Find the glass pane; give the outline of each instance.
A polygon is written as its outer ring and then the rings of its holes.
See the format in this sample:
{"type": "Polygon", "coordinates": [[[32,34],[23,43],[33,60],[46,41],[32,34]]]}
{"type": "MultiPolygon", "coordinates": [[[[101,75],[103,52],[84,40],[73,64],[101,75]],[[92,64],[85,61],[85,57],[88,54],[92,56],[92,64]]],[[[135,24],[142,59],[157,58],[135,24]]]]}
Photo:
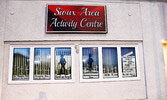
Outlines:
{"type": "Polygon", "coordinates": [[[98,56],[98,48],[96,47],[94,48],[83,48],[82,51],[82,58],[83,68],[82,66],[83,70],[83,79],[95,79],[99,78],[99,71],[98,56]]]}
{"type": "Polygon", "coordinates": [[[122,47],[121,50],[122,65],[122,69],[123,77],[136,77],[137,76],[136,63],[135,48],[133,47],[122,47]]]}
{"type": "Polygon", "coordinates": [[[34,51],[34,80],[49,80],[50,78],[50,73],[51,61],[51,57],[50,53],[51,49],[49,48],[35,48],[34,51]]]}
{"type": "Polygon", "coordinates": [[[13,55],[13,71],[12,80],[29,80],[29,67],[30,53],[30,49],[28,48],[14,48],[13,55]]]}
{"type": "Polygon", "coordinates": [[[104,47],[106,48],[102,48],[102,52],[103,62],[103,77],[106,78],[113,78],[118,77],[118,67],[117,52],[117,48],[112,48],[104,47]]]}
{"type": "Polygon", "coordinates": [[[71,53],[71,48],[55,48],[55,80],[59,80],[70,79],[72,78],[71,73],[72,60],[71,53]]]}

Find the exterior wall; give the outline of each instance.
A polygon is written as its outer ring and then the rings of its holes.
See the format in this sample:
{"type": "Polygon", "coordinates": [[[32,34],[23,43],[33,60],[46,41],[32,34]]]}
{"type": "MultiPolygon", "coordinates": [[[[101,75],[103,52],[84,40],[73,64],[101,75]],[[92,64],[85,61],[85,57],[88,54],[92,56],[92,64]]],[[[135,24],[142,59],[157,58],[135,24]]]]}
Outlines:
{"type": "Polygon", "coordinates": [[[139,4],[137,3],[132,4],[120,3],[96,3],[99,4],[107,4],[108,34],[91,34],[87,35],[83,34],[45,34],[45,11],[46,3],[55,4],[95,4],[90,2],[86,3],[86,2],[81,3],[75,2],[54,2],[26,1],[22,1],[24,2],[18,1],[10,1],[8,2],[7,23],[6,22],[7,26],[5,37],[5,41],[16,41],[27,40],[25,41],[34,40],[84,40],[142,40],[142,36],[140,12],[139,4]]]}
{"type": "MultiPolygon", "coordinates": [[[[87,2],[63,1],[59,2],[43,1],[8,1],[7,4],[6,18],[6,22],[4,22],[5,15],[0,16],[0,21],[3,21],[6,25],[0,23],[4,29],[0,29],[0,42],[1,40],[0,50],[4,51],[4,57],[0,56],[0,64],[4,67],[3,74],[2,100],[41,100],[45,98],[45,100],[67,100],[65,99],[74,100],[103,100],[138,99],[161,100],[167,100],[167,91],[165,75],[165,69],[163,59],[162,45],[161,40],[163,39],[167,39],[166,30],[165,28],[167,23],[164,16],[167,16],[167,4],[163,2],[149,2],[127,1],[110,2],[106,0],[106,2],[87,2]],[[139,52],[140,74],[140,80],[130,81],[120,81],[98,82],[88,82],[84,83],[80,82],[79,61],[80,55],[77,53],[74,54],[76,60],[74,65],[75,69],[75,82],[71,83],[40,84],[8,84],[9,60],[9,56],[10,48],[9,50],[11,44],[28,45],[39,45],[43,44],[48,45],[52,44],[57,45],[65,45],[69,44],[74,45],[110,45],[114,44],[125,45],[132,44],[139,45],[139,52]],[[103,4],[107,5],[107,12],[108,34],[45,34],[45,9],[46,3],[55,4],[95,4],[103,4]],[[3,66],[1,62],[3,61],[4,65],[3,66]],[[3,32],[5,27],[5,33],[3,32]],[[4,42],[5,44],[3,48],[4,42]]],[[[5,2],[1,3],[5,5],[5,2]]],[[[5,12],[5,10],[1,10],[5,12]]]]}
{"type": "Polygon", "coordinates": [[[3,59],[4,55],[3,51],[4,49],[4,44],[3,39],[4,41],[5,26],[5,17],[6,5],[6,1],[5,0],[1,0],[0,7],[1,7],[0,12],[1,13],[0,16],[0,53],[1,51],[0,60],[0,98],[1,100],[1,96],[2,92],[1,93],[2,89],[2,77],[3,73],[2,75],[3,71],[3,65],[4,57],[3,59]]]}
{"type": "MultiPolygon", "coordinates": [[[[124,99],[141,99],[145,98],[145,90],[144,75],[143,71],[144,71],[143,67],[142,54],[140,58],[141,78],[140,80],[132,81],[120,81],[100,82],[80,82],[79,71],[80,67],[79,60],[79,54],[75,54],[75,64],[74,63],[75,71],[74,70],[75,78],[75,82],[71,83],[65,83],[45,84],[8,84],[8,77],[7,79],[8,73],[8,67],[5,67],[5,76],[3,80],[4,80],[4,86],[5,88],[3,92],[4,100],[12,100],[10,99],[20,100],[24,99],[25,100],[35,100],[41,98],[42,98],[41,94],[45,95],[47,99],[48,100],[67,100],[65,99],[74,100],[93,100],[91,99],[101,100],[105,99],[106,100],[117,99],[115,100],[124,99]],[[136,91],[135,93],[133,92],[136,91]]],[[[111,41],[106,42],[102,41],[93,41],[95,42],[89,41],[74,41],[76,42],[70,41],[61,41],[63,42],[57,41],[53,41],[55,42],[37,42],[35,43],[40,45],[43,44],[49,45],[50,44],[60,45],[69,44],[77,43],[80,44],[85,44],[90,45],[90,43],[96,45],[102,45],[111,44],[111,41]]],[[[9,66],[9,60],[8,62],[9,52],[9,44],[20,44],[19,42],[7,42],[5,45],[5,55],[8,55],[5,59],[5,66],[9,66]]],[[[119,42],[115,42],[115,44],[131,44],[131,42],[122,42],[124,43],[119,42]]],[[[141,43],[136,42],[135,44],[139,44],[139,51],[142,52],[141,43]]],[[[33,44],[33,42],[28,42],[30,43],[26,43],[27,44],[33,44]]],[[[25,43],[21,43],[22,44],[26,44],[25,43]]]]}
{"type": "MultiPolygon", "coordinates": [[[[163,38],[167,38],[164,35],[164,30],[162,29],[166,28],[163,26],[165,19],[165,17],[163,22],[161,21],[164,19],[161,19],[164,15],[162,11],[162,7],[167,3],[158,3],[150,2],[148,3],[141,3],[142,20],[143,26],[143,46],[145,63],[146,79],[147,83],[148,97],[150,100],[154,99],[161,100],[165,100],[167,96],[166,91],[167,90],[166,86],[164,61],[163,57],[163,53],[162,42],[161,42],[163,38]],[[153,94],[157,94],[158,95],[153,95],[153,94]]],[[[166,10],[167,10],[167,9],[163,9],[166,10]]]]}
{"type": "Polygon", "coordinates": [[[160,18],[159,16],[160,20],[160,22],[161,26],[160,24],[161,28],[161,33],[162,35],[161,36],[163,40],[167,40],[167,33],[166,35],[167,29],[166,30],[167,25],[167,21],[166,16],[167,18],[167,11],[166,13],[167,7],[167,3],[166,2],[164,3],[165,2],[161,3],[158,5],[159,11],[160,18]]]}

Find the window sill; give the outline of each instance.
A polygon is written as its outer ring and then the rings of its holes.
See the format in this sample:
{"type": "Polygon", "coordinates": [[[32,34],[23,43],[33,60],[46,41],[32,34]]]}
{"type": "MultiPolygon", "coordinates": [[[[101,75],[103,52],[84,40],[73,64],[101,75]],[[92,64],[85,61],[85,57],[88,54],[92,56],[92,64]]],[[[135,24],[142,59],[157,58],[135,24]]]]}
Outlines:
{"type": "Polygon", "coordinates": [[[32,81],[9,81],[8,84],[11,85],[15,85],[20,84],[18,85],[23,84],[23,85],[26,84],[62,84],[73,83],[76,81],[72,80],[52,80],[54,81],[50,80],[34,80],[32,81]]]}
{"type": "Polygon", "coordinates": [[[91,83],[98,82],[119,82],[132,81],[140,81],[141,80],[140,77],[134,77],[132,78],[119,78],[105,79],[81,79],[80,82],[83,83],[90,83],[93,82],[91,83]]]}

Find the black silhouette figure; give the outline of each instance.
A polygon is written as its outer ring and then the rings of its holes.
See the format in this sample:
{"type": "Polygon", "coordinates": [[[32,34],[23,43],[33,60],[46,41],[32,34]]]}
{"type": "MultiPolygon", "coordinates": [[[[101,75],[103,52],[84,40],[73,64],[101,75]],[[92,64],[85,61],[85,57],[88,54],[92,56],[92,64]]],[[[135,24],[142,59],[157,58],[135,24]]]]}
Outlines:
{"type": "Polygon", "coordinates": [[[92,56],[92,54],[89,54],[89,59],[88,57],[87,63],[89,66],[89,70],[90,72],[93,68],[92,63],[93,65],[93,59],[91,58],[92,56]]]}
{"type": "Polygon", "coordinates": [[[65,74],[65,67],[66,61],[63,54],[62,56],[61,54],[60,62],[59,62],[61,65],[60,74],[65,74]],[[64,73],[62,73],[63,71],[64,69],[64,73]]]}

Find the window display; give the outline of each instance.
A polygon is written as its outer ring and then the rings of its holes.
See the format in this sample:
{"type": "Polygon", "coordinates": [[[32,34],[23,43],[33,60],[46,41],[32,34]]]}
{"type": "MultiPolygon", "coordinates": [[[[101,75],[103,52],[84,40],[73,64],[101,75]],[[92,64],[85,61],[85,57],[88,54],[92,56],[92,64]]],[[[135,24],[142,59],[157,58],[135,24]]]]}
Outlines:
{"type": "Polygon", "coordinates": [[[14,48],[13,53],[13,71],[12,80],[28,80],[29,78],[29,67],[30,63],[29,65],[30,55],[30,49],[28,48],[14,48]]]}
{"type": "Polygon", "coordinates": [[[71,67],[72,63],[71,52],[71,48],[55,48],[55,80],[60,80],[69,79],[73,78],[71,76],[71,67]]]}
{"type": "Polygon", "coordinates": [[[9,68],[10,74],[9,72],[10,77],[9,78],[10,82],[17,83],[17,82],[26,83],[33,82],[31,83],[37,82],[41,80],[43,82],[73,82],[74,80],[74,72],[76,73],[77,70],[74,71],[75,67],[80,67],[78,66],[72,66],[75,65],[81,65],[80,68],[80,78],[81,82],[98,81],[124,80],[139,79],[140,77],[138,59],[138,51],[137,46],[132,46],[128,47],[122,46],[115,46],[111,45],[111,46],[106,45],[106,46],[101,45],[95,46],[80,46],[80,51],[75,53],[75,49],[78,50],[72,46],[55,46],[51,45],[49,46],[21,46],[23,47],[17,46],[11,47],[11,53],[10,58],[12,58],[10,65],[11,67],[9,68]],[[80,60],[75,58],[78,52],[79,54],[80,52],[80,60]],[[80,61],[80,63],[77,62],[80,61]]]}
{"type": "Polygon", "coordinates": [[[50,48],[35,48],[34,51],[34,80],[49,80],[50,78],[50,73],[51,61],[50,48]]]}
{"type": "Polygon", "coordinates": [[[83,79],[95,79],[99,78],[99,72],[98,57],[98,48],[96,47],[92,48],[94,47],[89,47],[91,48],[83,48],[82,51],[82,58],[83,68],[82,66],[83,70],[83,79]]]}
{"type": "Polygon", "coordinates": [[[129,47],[122,47],[121,50],[122,64],[122,70],[123,76],[121,77],[136,77],[137,75],[136,65],[136,61],[135,48],[129,47]]]}
{"type": "Polygon", "coordinates": [[[102,48],[102,52],[103,66],[103,77],[106,78],[113,78],[118,77],[118,67],[117,52],[117,48],[115,47],[104,47],[102,48]]]}

